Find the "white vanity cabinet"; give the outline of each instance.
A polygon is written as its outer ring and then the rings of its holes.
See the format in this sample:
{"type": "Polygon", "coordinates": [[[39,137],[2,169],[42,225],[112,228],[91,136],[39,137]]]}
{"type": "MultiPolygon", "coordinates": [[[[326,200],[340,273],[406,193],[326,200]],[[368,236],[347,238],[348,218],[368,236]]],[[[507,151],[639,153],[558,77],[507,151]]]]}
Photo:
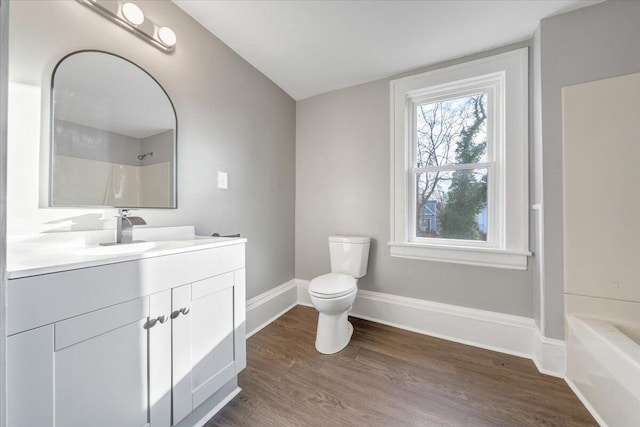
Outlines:
{"type": "Polygon", "coordinates": [[[12,334],[8,338],[8,427],[75,426],[169,427],[183,420],[190,426],[194,423],[192,412],[201,405],[209,411],[220,402],[220,389],[237,389],[236,376],[245,366],[245,293],[244,244],[242,240],[239,244],[84,269],[81,275],[85,280],[77,282],[76,295],[60,295],[48,305],[75,298],[74,303],[62,302],[60,316],[50,306],[46,315],[35,313],[44,300],[22,298],[43,286],[54,286],[74,278],[70,271],[10,280],[8,290],[8,325],[11,334],[17,327],[29,326],[24,311],[33,311],[36,318],[58,317],[53,321],[12,334]],[[124,295],[125,301],[112,304],[114,298],[104,298],[104,307],[72,313],[70,308],[94,307],[94,298],[86,292],[92,291],[92,280],[108,272],[111,278],[118,277],[118,270],[151,271],[162,266],[172,266],[175,271],[162,278],[155,274],[136,276],[138,297],[132,299],[115,284],[109,289],[102,289],[103,295],[124,295]],[[187,281],[177,286],[176,276],[183,276],[187,281]],[[27,293],[21,286],[31,288],[27,293]]]}

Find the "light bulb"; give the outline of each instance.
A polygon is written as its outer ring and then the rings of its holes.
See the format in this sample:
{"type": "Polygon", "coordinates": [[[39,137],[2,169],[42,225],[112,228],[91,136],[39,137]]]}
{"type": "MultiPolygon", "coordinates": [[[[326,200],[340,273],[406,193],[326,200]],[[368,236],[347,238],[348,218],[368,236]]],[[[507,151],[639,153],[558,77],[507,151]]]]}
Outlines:
{"type": "Polygon", "coordinates": [[[141,9],[136,5],[132,3],[125,3],[122,8],[122,13],[125,19],[129,22],[134,25],[141,25],[144,21],[144,15],[141,9]]]}
{"type": "Polygon", "coordinates": [[[176,40],[176,35],[174,31],[168,27],[161,27],[158,31],[158,35],[159,39],[166,45],[169,46],[173,46],[176,44],[177,38],[176,40]]]}

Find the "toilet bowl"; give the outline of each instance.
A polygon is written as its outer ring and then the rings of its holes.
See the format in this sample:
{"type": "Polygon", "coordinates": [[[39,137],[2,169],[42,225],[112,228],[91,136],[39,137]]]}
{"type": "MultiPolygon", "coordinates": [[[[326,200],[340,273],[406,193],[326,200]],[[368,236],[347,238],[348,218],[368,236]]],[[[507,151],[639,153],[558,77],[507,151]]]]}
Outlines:
{"type": "Polygon", "coordinates": [[[355,300],[357,293],[356,279],[351,276],[340,274],[329,273],[318,277],[312,280],[309,285],[309,291],[311,302],[319,313],[315,345],[316,349],[322,354],[332,354],[344,349],[352,337],[353,327],[347,317],[355,300]],[[335,284],[342,285],[341,289],[335,284]]]}
{"type": "Polygon", "coordinates": [[[331,272],[314,278],[309,284],[309,293],[312,304],[319,313],[315,345],[316,349],[322,354],[333,354],[345,348],[349,343],[353,333],[353,326],[348,320],[348,313],[352,307],[357,295],[357,279],[366,274],[370,241],[369,237],[357,237],[331,236],[329,240],[331,265],[331,272]]]}

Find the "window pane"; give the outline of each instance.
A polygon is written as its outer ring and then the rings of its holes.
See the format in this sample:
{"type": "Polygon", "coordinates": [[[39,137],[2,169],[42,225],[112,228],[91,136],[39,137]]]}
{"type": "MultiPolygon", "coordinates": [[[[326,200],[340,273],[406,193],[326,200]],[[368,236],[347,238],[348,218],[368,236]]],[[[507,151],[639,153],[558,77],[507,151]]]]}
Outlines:
{"type": "Polygon", "coordinates": [[[486,162],[487,130],[487,93],[483,93],[431,103],[417,105],[416,127],[417,137],[416,167],[430,167],[451,164],[466,164],[486,162]]]}
{"type": "Polygon", "coordinates": [[[416,187],[417,191],[416,206],[416,223],[415,233],[416,237],[422,237],[486,241],[488,228],[487,189],[488,171],[485,167],[480,169],[465,169],[453,171],[425,172],[416,173],[416,187]]]}

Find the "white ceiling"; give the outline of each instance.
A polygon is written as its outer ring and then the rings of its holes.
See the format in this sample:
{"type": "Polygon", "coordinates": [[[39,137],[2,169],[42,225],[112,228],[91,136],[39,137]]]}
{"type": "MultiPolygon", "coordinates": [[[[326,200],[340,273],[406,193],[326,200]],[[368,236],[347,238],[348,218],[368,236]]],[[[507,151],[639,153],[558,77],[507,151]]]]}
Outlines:
{"type": "Polygon", "coordinates": [[[297,100],[333,90],[394,75],[406,71],[530,38],[537,27],[540,19],[555,14],[599,2],[582,0],[488,0],[362,1],[252,1],[174,0],[178,5],[245,59],[297,100]]]}

